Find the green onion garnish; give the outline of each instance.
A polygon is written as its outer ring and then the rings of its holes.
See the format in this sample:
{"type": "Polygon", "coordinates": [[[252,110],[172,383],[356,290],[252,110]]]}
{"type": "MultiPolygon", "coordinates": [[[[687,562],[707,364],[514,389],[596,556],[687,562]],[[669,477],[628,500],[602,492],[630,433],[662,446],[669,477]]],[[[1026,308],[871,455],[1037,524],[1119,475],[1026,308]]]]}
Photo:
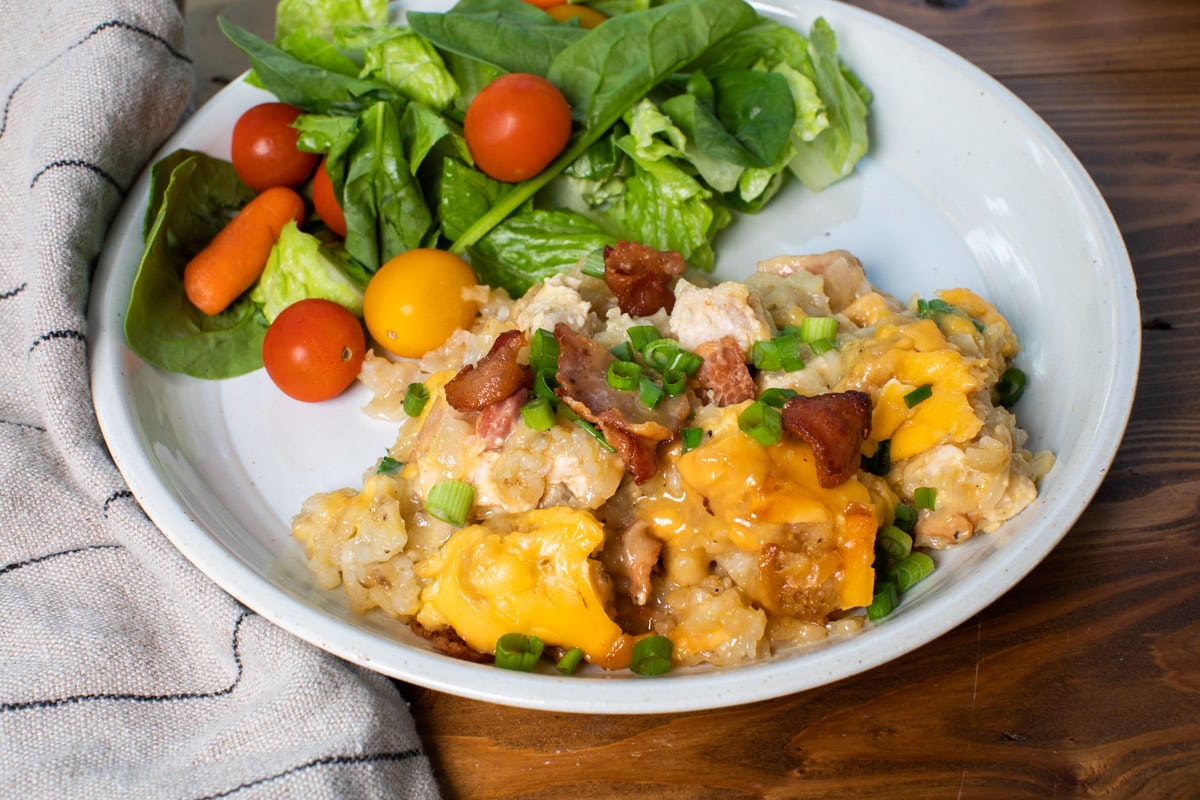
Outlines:
{"type": "Polygon", "coordinates": [[[668,338],[659,338],[647,344],[641,351],[643,356],[650,365],[661,371],[669,368],[680,349],[676,341],[668,338]]]}
{"type": "Polygon", "coordinates": [[[630,342],[624,341],[614,347],[609,349],[609,353],[619,360],[631,362],[635,360],[635,354],[630,342]]]}
{"type": "Polygon", "coordinates": [[[554,373],[546,371],[537,371],[535,373],[533,394],[537,397],[544,399],[552,403],[556,403],[558,398],[554,391],[554,373]]]}
{"type": "Polygon", "coordinates": [[[773,387],[763,391],[759,397],[759,401],[774,408],[782,408],[790,398],[798,396],[798,392],[792,389],[780,387],[773,387]]]}
{"type": "Polygon", "coordinates": [[[616,450],[606,439],[602,432],[593,424],[581,418],[574,412],[564,405],[560,408],[569,414],[574,423],[590,435],[602,448],[609,452],[616,452],[616,450]]]}
{"type": "Polygon", "coordinates": [[[406,414],[410,417],[416,417],[420,416],[430,398],[430,393],[427,387],[423,383],[415,382],[408,385],[403,400],[403,408],[406,414]]]}
{"type": "Polygon", "coordinates": [[[403,463],[388,455],[381,458],[377,467],[377,474],[386,475],[390,475],[396,473],[403,467],[403,463]]]}
{"type": "Polygon", "coordinates": [[[573,674],[578,667],[584,656],[582,649],[574,647],[565,652],[557,662],[555,667],[558,672],[565,676],[573,674]]]}
{"type": "Polygon", "coordinates": [[[909,534],[895,525],[885,525],[877,532],[876,547],[889,558],[897,560],[904,558],[911,552],[913,541],[909,534]]]}
{"type": "Polygon", "coordinates": [[[682,452],[686,453],[699,446],[703,438],[703,429],[691,427],[681,429],[680,433],[682,445],[682,452]]]}
{"type": "Polygon", "coordinates": [[[627,331],[627,335],[635,351],[639,353],[643,352],[647,345],[660,338],[660,334],[656,327],[649,325],[631,326],[627,331]]]}
{"type": "Polygon", "coordinates": [[[639,388],[639,396],[642,403],[651,409],[655,408],[664,396],[663,390],[649,378],[642,376],[639,388]]]}
{"type": "Polygon", "coordinates": [[[996,387],[1000,405],[1007,408],[1015,404],[1020,398],[1026,386],[1026,375],[1020,368],[1012,367],[1004,372],[996,387]]]}
{"type": "Polygon", "coordinates": [[[662,376],[663,384],[663,388],[666,394],[671,397],[676,397],[682,394],[686,388],[687,379],[687,375],[684,371],[676,369],[668,369],[662,376]]]}
{"type": "Polygon", "coordinates": [[[615,360],[609,363],[607,370],[607,382],[610,387],[624,391],[631,391],[638,388],[641,378],[641,368],[639,364],[630,361],[615,360]]]}
{"type": "Polygon", "coordinates": [[[956,309],[956,307],[940,299],[926,300],[922,299],[918,299],[917,304],[917,313],[918,317],[926,319],[932,319],[938,314],[953,313],[956,309]]]}
{"type": "Polygon", "coordinates": [[[559,346],[554,334],[547,330],[540,328],[534,332],[530,346],[530,368],[535,374],[546,373],[553,375],[557,370],[557,364],[559,353],[559,346]]]}
{"type": "Polygon", "coordinates": [[[800,353],[801,340],[797,335],[785,334],[777,337],[773,340],[778,352],[782,370],[790,372],[799,371],[805,367],[805,363],[800,353]]]}
{"type": "Polygon", "coordinates": [[[935,510],[936,504],[936,489],[932,487],[918,487],[914,490],[913,497],[913,503],[916,509],[922,509],[931,511],[935,510]]]}
{"type": "Polygon", "coordinates": [[[703,358],[696,354],[686,350],[678,349],[668,368],[669,369],[682,371],[689,377],[695,375],[703,363],[703,358]]]}
{"type": "Polygon", "coordinates": [[[580,268],[581,273],[591,277],[603,279],[605,274],[604,248],[596,248],[589,253],[584,260],[580,268]]]}
{"type": "Polygon", "coordinates": [[[906,405],[910,409],[932,396],[932,388],[931,384],[925,384],[907,393],[903,398],[906,405]]]}
{"type": "Polygon", "coordinates": [[[750,354],[752,363],[755,368],[765,371],[777,371],[782,369],[782,361],[777,344],[773,341],[759,340],[752,345],[750,354]]]}
{"type": "Polygon", "coordinates": [[[824,338],[807,343],[815,356],[819,356],[836,347],[836,343],[834,339],[830,338],[824,338]]]}
{"type": "Polygon", "coordinates": [[[833,317],[806,317],[801,323],[799,330],[799,337],[801,342],[810,343],[824,339],[835,339],[838,329],[838,321],[833,317]]]}
{"type": "Polygon", "coordinates": [[[535,431],[543,431],[553,427],[556,421],[555,410],[552,403],[544,397],[535,397],[521,407],[521,416],[526,426],[535,431]]]}
{"type": "Polygon", "coordinates": [[[911,533],[917,519],[917,513],[913,507],[904,503],[899,503],[894,510],[894,525],[904,531],[911,533]]]}
{"type": "Polygon", "coordinates": [[[754,402],[741,412],[738,418],[739,429],[764,446],[770,446],[778,443],[782,438],[782,426],[781,411],[759,400],[754,402]]]}
{"type": "Polygon", "coordinates": [[[888,567],[887,573],[889,578],[895,582],[898,591],[901,595],[934,572],[934,563],[931,557],[925,553],[919,551],[915,551],[888,567]]]}
{"type": "Polygon", "coordinates": [[[890,614],[899,603],[899,593],[895,584],[891,581],[884,581],[876,586],[872,602],[867,609],[867,615],[870,620],[878,620],[890,614]]]}
{"type": "Polygon", "coordinates": [[[671,657],[673,650],[673,642],[664,636],[652,635],[639,640],[634,644],[630,669],[634,673],[643,676],[655,676],[663,674],[669,670],[671,663],[671,657]]]}
{"type": "Polygon", "coordinates": [[[474,497],[474,490],[471,484],[461,481],[446,479],[438,482],[431,489],[426,500],[426,509],[433,517],[456,526],[465,525],[474,497]]]}
{"type": "Polygon", "coordinates": [[[862,469],[870,474],[881,476],[885,476],[889,473],[891,468],[890,447],[890,439],[880,442],[874,454],[870,457],[862,456],[861,465],[862,469]]]}
{"type": "Polygon", "coordinates": [[[495,663],[497,667],[525,672],[532,671],[543,653],[544,643],[536,636],[517,633],[509,633],[501,636],[497,641],[495,652],[495,663]]]}

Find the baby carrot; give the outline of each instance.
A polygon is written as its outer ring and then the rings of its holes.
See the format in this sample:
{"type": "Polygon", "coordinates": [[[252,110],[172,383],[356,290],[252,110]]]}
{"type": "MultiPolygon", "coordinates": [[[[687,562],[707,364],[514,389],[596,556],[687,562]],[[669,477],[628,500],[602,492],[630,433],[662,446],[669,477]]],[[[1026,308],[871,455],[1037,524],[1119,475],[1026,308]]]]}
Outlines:
{"type": "Polygon", "coordinates": [[[272,187],[261,192],[237,213],[210,243],[186,265],[183,278],[184,290],[189,300],[205,314],[214,315],[226,309],[237,297],[250,288],[262,273],[271,250],[285,224],[290,220],[302,223],[306,207],[300,195],[288,187],[272,187]]]}

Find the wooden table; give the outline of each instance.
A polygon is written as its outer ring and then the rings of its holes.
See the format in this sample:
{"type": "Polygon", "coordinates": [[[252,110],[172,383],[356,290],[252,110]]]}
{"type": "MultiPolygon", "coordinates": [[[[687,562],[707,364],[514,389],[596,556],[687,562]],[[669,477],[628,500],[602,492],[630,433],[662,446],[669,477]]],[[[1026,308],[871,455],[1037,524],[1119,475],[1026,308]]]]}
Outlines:
{"type": "MultiPolygon", "coordinates": [[[[775,700],[712,712],[647,716],[578,716],[505,708],[405,686],[447,798],[750,798],[886,797],[893,798],[1200,797],[1200,448],[1200,124],[1200,4],[1194,0],[860,0],[854,3],[934,38],[995,76],[1040,113],[1074,150],[1104,193],[1125,236],[1139,283],[1145,338],[1139,391],[1124,443],[1092,506],[1056,550],[1012,591],[958,629],[888,665],[826,687],[775,700]]],[[[189,0],[189,8],[237,4],[189,0]]]]}

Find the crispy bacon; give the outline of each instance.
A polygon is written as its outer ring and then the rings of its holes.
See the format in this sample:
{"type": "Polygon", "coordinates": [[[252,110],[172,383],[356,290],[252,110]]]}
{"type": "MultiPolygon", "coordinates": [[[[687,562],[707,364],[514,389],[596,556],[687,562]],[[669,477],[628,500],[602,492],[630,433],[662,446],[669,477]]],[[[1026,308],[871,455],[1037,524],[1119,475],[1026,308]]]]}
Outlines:
{"type": "Polygon", "coordinates": [[[742,349],[734,337],[727,335],[720,339],[704,343],[695,348],[694,352],[703,358],[703,362],[697,373],[696,378],[702,394],[707,401],[722,407],[754,399],[758,390],[746,364],[742,349]]]}
{"type": "Polygon", "coordinates": [[[663,308],[670,314],[674,304],[673,282],[686,270],[686,262],[677,251],[660,251],[639,243],[619,240],[615,246],[606,246],[604,250],[604,281],[616,298],[621,311],[632,316],[648,316],[663,308]]]}
{"type": "Polygon", "coordinates": [[[529,394],[528,390],[523,387],[506,398],[484,407],[476,419],[475,428],[477,436],[484,441],[486,449],[494,450],[500,447],[511,431],[529,394]]]}
{"type": "Polygon", "coordinates": [[[858,470],[861,460],[861,446],[870,430],[871,416],[871,403],[868,395],[857,390],[806,397],[799,395],[788,400],[782,411],[783,428],[800,436],[811,446],[815,457],[819,484],[830,489],[850,479],[858,470]]]}
{"type": "Polygon", "coordinates": [[[656,448],[659,443],[672,438],[690,412],[690,404],[684,395],[665,399],[652,410],[644,405],[636,392],[618,390],[607,383],[607,367],[615,358],[600,345],[562,323],[558,323],[553,331],[559,346],[558,368],[555,376],[559,386],[555,391],[563,401],[582,418],[598,426],[608,442],[617,450],[630,474],[640,483],[652,476],[657,469],[656,448]]]}
{"type": "Polygon", "coordinates": [[[432,647],[438,652],[459,659],[479,663],[489,663],[495,659],[492,655],[477,651],[472,648],[450,627],[441,627],[432,630],[425,627],[414,619],[409,621],[409,628],[417,634],[431,643],[432,647]]]}
{"type": "Polygon", "coordinates": [[[507,330],[499,335],[488,353],[475,364],[466,366],[444,386],[446,399],[450,406],[458,411],[478,411],[510,396],[520,389],[531,385],[532,375],[529,366],[518,364],[517,356],[526,343],[524,332],[518,330],[507,330]]]}

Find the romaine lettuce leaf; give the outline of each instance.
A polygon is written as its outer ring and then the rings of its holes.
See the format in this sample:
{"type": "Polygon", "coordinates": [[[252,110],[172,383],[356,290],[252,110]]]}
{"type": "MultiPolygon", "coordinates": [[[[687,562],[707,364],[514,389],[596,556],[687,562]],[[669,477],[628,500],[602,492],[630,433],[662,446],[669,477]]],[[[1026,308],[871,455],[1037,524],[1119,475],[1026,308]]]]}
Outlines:
{"type": "Polygon", "coordinates": [[[363,294],[369,275],[337,249],[323,244],[316,236],[301,231],[294,221],[289,221],[282,230],[272,250],[262,274],[250,294],[250,299],[261,306],[263,314],[269,323],[289,305],[307,298],[323,298],[339,303],[357,316],[362,317],[363,294]]]}
{"type": "Polygon", "coordinates": [[[279,0],[276,6],[276,26],[275,37],[277,42],[297,31],[303,31],[332,41],[334,31],[338,26],[351,25],[381,26],[388,20],[388,0],[279,0]]]}

